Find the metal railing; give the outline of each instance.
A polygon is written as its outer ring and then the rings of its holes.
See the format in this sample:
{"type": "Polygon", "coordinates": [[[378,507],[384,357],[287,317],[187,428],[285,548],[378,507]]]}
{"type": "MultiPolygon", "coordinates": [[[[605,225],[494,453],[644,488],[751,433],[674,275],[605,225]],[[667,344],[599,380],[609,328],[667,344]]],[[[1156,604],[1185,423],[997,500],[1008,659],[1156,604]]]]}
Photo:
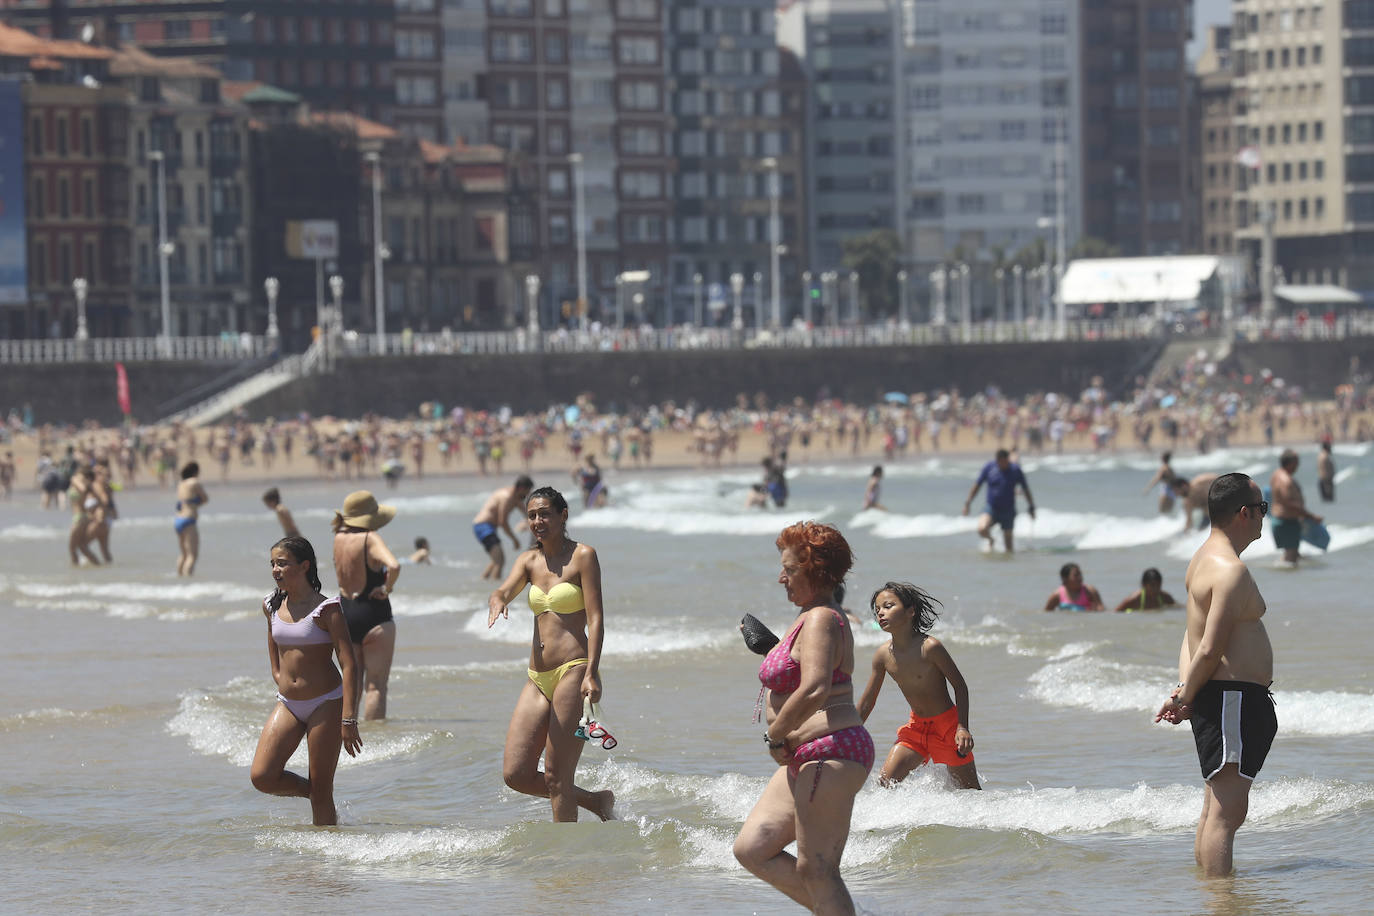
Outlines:
{"type": "Polygon", "coordinates": [[[72,339],[14,339],[0,340],[0,363],[142,362],[147,361],[225,361],[262,358],[278,348],[278,343],[264,336],[240,335],[225,336],[108,338],[72,339]]]}

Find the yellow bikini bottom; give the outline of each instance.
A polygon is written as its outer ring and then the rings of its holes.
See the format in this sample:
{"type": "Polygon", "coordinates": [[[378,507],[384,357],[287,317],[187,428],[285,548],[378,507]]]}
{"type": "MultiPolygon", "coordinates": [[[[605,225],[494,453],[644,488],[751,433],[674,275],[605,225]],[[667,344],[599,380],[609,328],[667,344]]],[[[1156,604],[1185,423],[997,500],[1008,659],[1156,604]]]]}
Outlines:
{"type": "Polygon", "coordinates": [[[552,702],[554,690],[565,674],[572,668],[588,664],[586,657],[570,661],[548,671],[536,671],[532,669],[527,669],[529,680],[535,684],[548,700],[552,702]]]}

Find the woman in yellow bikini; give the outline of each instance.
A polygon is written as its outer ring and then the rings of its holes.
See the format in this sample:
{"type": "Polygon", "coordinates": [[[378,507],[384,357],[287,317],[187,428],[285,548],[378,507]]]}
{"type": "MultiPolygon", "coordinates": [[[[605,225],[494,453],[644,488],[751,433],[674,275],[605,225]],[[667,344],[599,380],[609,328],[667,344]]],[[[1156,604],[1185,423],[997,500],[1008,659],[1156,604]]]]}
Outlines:
{"type": "Polygon", "coordinates": [[[584,741],[574,733],[583,711],[583,699],[599,703],[602,689],[598,670],[604,635],[600,565],[595,549],[567,537],[568,506],[563,496],[550,486],[534,490],[527,499],[527,519],[538,544],[518,557],[510,574],[489,599],[489,627],[508,612],[508,605],[529,583],[529,607],[535,616],[528,679],[519,696],[506,736],[503,770],[505,784],[520,793],[550,798],[554,822],[577,821],[579,806],[606,820],[611,818],[615,796],[608,790],[593,792],[574,785],[574,776],[584,741]],[[541,751],[544,755],[545,770],[537,768],[541,751]]]}

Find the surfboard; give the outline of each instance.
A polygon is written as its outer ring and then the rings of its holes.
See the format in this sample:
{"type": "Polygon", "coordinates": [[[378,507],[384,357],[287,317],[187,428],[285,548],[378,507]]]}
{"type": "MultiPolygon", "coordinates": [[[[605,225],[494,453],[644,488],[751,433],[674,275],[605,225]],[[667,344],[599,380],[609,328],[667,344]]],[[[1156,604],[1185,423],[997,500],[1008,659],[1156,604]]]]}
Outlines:
{"type": "Polygon", "coordinates": [[[1301,536],[1303,541],[1323,551],[1327,550],[1330,540],[1330,535],[1324,523],[1309,521],[1303,521],[1301,536]]]}

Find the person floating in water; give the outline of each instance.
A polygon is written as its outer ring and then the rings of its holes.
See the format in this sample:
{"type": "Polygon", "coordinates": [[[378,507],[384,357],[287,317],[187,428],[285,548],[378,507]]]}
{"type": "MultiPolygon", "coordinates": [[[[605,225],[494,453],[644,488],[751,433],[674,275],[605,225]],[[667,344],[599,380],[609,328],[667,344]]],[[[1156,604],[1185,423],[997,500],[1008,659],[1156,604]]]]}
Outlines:
{"type": "Polygon", "coordinates": [[[1118,612],[1126,612],[1150,610],[1159,610],[1178,606],[1177,602],[1171,594],[1162,590],[1162,575],[1158,569],[1151,567],[1142,573],[1140,590],[1124,598],[1114,609],[1118,612]]]}
{"type": "Polygon", "coordinates": [[[1104,611],[1105,607],[1097,589],[1084,583],[1083,573],[1077,563],[1067,563],[1060,569],[1061,586],[1049,596],[1044,607],[1046,611],[1062,610],[1077,611],[1104,611]]]}
{"type": "Polygon", "coordinates": [[[945,765],[960,788],[981,789],[972,752],[974,741],[969,728],[969,694],[965,680],[946,648],[928,633],[938,616],[933,606],[939,602],[914,585],[890,581],[873,594],[870,605],[881,629],[893,637],[873,654],[870,677],[857,707],[865,723],[874,707],[885,677],[891,676],[901,690],[911,709],[910,721],[900,729],[880,774],[880,784],[889,787],[902,781],[914,768],[931,762],[945,765]]]}

